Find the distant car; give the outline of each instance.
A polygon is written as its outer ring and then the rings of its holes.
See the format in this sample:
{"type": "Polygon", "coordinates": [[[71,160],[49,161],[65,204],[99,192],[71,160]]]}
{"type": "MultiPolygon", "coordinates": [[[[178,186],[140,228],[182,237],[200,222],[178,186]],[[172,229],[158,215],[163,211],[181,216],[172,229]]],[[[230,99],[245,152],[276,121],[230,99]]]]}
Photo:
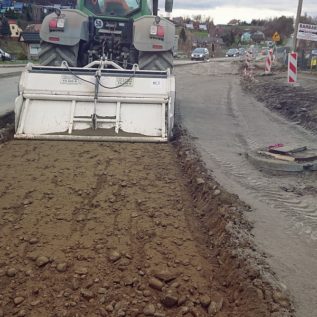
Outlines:
{"type": "Polygon", "coordinates": [[[239,50],[236,48],[233,48],[229,49],[226,53],[226,57],[236,57],[240,55],[239,50]]]}
{"type": "Polygon", "coordinates": [[[246,51],[246,49],[244,48],[239,48],[239,55],[241,56],[245,55],[246,51]]]}
{"type": "Polygon", "coordinates": [[[317,56],[317,49],[313,49],[311,52],[312,57],[313,56],[317,56]]]}
{"type": "Polygon", "coordinates": [[[209,50],[206,48],[198,48],[194,49],[194,50],[191,55],[191,60],[204,60],[209,59],[209,50]]]}
{"type": "Polygon", "coordinates": [[[12,59],[10,54],[6,52],[1,49],[0,50],[0,60],[4,61],[8,60],[10,61],[12,59]]]}

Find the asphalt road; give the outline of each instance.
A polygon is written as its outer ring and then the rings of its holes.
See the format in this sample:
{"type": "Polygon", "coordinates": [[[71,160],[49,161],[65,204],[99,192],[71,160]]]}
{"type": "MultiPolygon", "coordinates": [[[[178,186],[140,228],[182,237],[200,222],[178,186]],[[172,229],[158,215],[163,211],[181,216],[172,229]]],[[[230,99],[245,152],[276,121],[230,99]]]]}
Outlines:
{"type": "Polygon", "coordinates": [[[275,175],[264,173],[249,163],[244,154],[250,150],[276,143],[293,144],[304,144],[313,149],[317,142],[317,137],[273,114],[253,98],[242,91],[240,86],[237,65],[228,60],[228,62],[211,61],[210,63],[191,65],[176,68],[177,96],[183,124],[189,131],[202,155],[204,161],[218,182],[231,192],[238,194],[240,198],[250,205],[254,211],[246,216],[255,224],[254,232],[257,245],[269,255],[268,261],[278,275],[282,283],[286,285],[294,297],[299,317],[309,317],[316,316],[317,308],[317,198],[315,194],[304,191],[302,195],[297,194],[307,188],[316,188],[316,177],[313,173],[290,175],[275,175]]]}
{"type": "Polygon", "coordinates": [[[0,116],[4,115],[5,114],[14,110],[14,101],[18,93],[18,90],[19,76],[15,76],[17,77],[12,77],[0,78],[0,87],[1,91],[0,96],[0,116]]]}

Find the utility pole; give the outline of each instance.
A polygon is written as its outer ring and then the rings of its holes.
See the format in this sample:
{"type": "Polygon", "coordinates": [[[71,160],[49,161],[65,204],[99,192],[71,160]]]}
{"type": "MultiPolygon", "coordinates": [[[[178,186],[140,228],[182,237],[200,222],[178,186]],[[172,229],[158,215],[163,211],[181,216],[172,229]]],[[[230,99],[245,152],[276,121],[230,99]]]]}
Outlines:
{"type": "Polygon", "coordinates": [[[303,0],[299,0],[298,5],[297,14],[295,24],[295,29],[293,39],[293,52],[297,51],[296,50],[297,44],[297,36],[299,24],[300,19],[301,15],[303,0]]]}

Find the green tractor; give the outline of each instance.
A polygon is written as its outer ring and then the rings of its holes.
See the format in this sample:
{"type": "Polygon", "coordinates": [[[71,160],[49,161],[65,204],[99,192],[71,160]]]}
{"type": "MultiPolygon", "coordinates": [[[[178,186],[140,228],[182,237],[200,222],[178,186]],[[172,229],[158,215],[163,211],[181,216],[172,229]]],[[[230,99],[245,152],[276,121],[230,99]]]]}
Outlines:
{"type": "MultiPolygon", "coordinates": [[[[112,61],[124,69],[131,69],[134,64],[138,64],[140,69],[147,70],[161,70],[172,69],[175,29],[174,24],[167,19],[158,17],[158,0],[78,0],[77,9],[56,10],[45,17],[40,31],[41,43],[41,49],[39,55],[40,64],[46,66],[60,66],[64,60],[71,67],[83,67],[92,62],[98,60],[112,61]]],[[[173,0],[165,0],[165,12],[172,12],[173,0]]]]}

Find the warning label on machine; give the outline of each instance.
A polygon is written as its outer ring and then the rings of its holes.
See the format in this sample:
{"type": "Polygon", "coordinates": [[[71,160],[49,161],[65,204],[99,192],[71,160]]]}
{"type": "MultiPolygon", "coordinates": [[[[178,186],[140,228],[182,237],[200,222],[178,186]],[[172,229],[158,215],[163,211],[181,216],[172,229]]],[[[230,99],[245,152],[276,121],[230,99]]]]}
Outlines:
{"type": "Polygon", "coordinates": [[[133,78],[127,78],[121,77],[117,77],[116,81],[116,85],[117,85],[125,87],[133,87],[134,85],[134,83],[133,78]]]}
{"type": "Polygon", "coordinates": [[[72,75],[62,75],[61,78],[60,83],[63,84],[80,84],[80,80],[76,77],[72,75]]]}

